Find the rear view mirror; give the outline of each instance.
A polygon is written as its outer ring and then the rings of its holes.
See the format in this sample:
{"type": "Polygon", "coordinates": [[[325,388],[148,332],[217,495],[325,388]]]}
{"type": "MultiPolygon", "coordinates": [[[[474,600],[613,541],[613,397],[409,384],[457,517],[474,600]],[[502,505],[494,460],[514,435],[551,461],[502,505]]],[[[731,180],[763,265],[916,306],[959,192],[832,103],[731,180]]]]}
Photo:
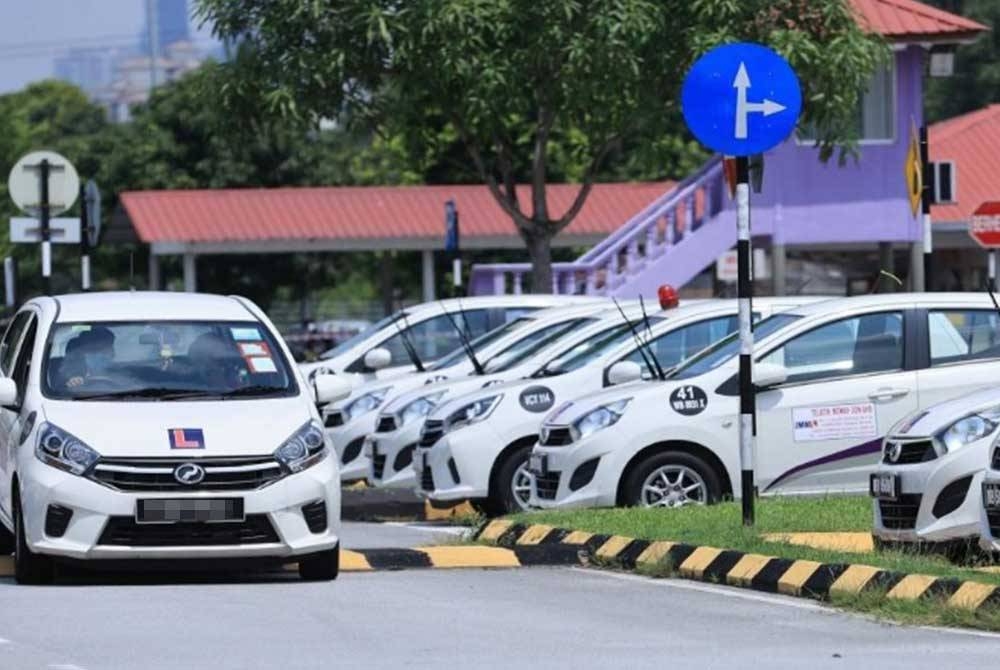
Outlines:
{"type": "Polygon", "coordinates": [[[611,366],[608,372],[608,382],[612,385],[618,385],[633,382],[642,379],[642,367],[633,361],[621,361],[611,366]]]}
{"type": "Polygon", "coordinates": [[[324,405],[344,398],[350,395],[353,386],[351,382],[343,376],[326,374],[324,375],[316,375],[312,381],[315,400],[317,405],[324,405]]]}
{"type": "Polygon", "coordinates": [[[755,363],[753,370],[753,383],[759,388],[766,388],[782,384],[787,380],[788,372],[784,366],[770,363],[755,363]]]}
{"type": "Polygon", "coordinates": [[[4,377],[0,379],[0,406],[5,407],[10,407],[16,405],[18,397],[17,386],[13,379],[4,377]]]}
{"type": "Polygon", "coordinates": [[[391,364],[392,360],[391,351],[381,347],[370,350],[364,355],[364,364],[368,369],[377,371],[386,368],[391,364]]]}

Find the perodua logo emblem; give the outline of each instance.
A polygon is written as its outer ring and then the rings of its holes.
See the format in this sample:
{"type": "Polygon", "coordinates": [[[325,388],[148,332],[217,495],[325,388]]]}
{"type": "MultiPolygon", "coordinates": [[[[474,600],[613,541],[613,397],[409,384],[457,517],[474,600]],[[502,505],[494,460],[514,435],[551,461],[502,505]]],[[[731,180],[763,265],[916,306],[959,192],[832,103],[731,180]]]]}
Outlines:
{"type": "Polygon", "coordinates": [[[894,443],[892,443],[888,450],[888,455],[890,462],[894,463],[898,462],[901,455],[902,449],[902,445],[899,441],[894,443]]]}
{"type": "Polygon", "coordinates": [[[200,465],[193,463],[184,463],[179,465],[174,469],[173,474],[176,481],[183,485],[196,485],[200,483],[204,480],[206,474],[204,469],[200,465]]]}

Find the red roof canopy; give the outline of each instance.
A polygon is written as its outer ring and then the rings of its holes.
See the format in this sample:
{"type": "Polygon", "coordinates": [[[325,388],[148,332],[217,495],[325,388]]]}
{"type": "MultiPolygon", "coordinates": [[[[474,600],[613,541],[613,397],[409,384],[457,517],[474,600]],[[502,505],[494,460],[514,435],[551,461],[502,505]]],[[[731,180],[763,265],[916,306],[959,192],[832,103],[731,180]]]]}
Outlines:
{"type": "Polygon", "coordinates": [[[1000,200],[1000,103],[931,125],[929,129],[929,151],[931,161],[955,161],[956,185],[955,204],[932,206],[932,216],[935,221],[946,222],[964,221],[969,219],[980,205],[987,201],[1000,200]]]}
{"type": "MultiPolygon", "coordinates": [[[[459,213],[463,243],[478,238],[518,238],[513,222],[483,185],[446,185],[442,186],[337,187],[148,191],[121,193],[120,201],[140,241],[147,243],[168,242],[187,243],[263,242],[281,240],[353,241],[352,248],[365,248],[363,242],[370,242],[375,249],[403,240],[412,241],[420,248],[431,248],[429,242],[444,242],[444,202],[453,198],[459,213]]],[[[671,182],[595,184],[582,210],[563,234],[572,237],[600,238],[609,234],[674,186],[671,182]]],[[[550,216],[559,216],[569,208],[581,186],[570,184],[548,185],[550,216]]],[[[530,192],[527,186],[519,189],[519,198],[524,208],[530,192]]]]}
{"type": "Polygon", "coordinates": [[[943,38],[968,39],[989,28],[972,20],[947,12],[913,0],[849,0],[857,15],[862,26],[880,34],[890,41],[939,41],[943,38]]]}

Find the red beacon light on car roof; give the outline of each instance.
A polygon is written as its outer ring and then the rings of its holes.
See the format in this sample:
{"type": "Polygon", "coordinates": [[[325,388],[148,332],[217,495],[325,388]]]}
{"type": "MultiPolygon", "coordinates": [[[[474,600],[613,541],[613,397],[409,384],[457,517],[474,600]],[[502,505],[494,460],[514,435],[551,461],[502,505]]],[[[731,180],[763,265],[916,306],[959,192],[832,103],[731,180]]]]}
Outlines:
{"type": "Polygon", "coordinates": [[[659,301],[661,308],[665,310],[675,308],[679,306],[679,296],[677,290],[672,286],[668,284],[664,284],[659,287],[657,292],[659,301]]]}

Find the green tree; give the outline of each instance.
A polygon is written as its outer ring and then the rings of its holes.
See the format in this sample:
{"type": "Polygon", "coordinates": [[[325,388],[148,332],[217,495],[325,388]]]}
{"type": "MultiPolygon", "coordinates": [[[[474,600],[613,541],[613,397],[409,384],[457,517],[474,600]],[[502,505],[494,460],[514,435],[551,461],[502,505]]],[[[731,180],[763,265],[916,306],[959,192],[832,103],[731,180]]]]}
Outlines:
{"type": "Polygon", "coordinates": [[[226,66],[229,83],[219,88],[223,96],[237,99],[249,89],[261,94],[275,115],[307,119],[335,118],[344,113],[376,123],[390,118],[410,138],[424,138],[434,119],[444,119],[466,153],[466,160],[516,226],[533,263],[533,290],[551,291],[551,239],[577,216],[602,168],[622,147],[656,145],[677,132],[677,95],[685,70],[698,55],[718,44],[739,39],[768,43],[790,59],[804,84],[804,120],[818,129],[822,158],[853,141],[851,123],[858,94],[884,50],[877,39],[861,32],[844,0],[448,0],[199,0],[198,11],[220,36],[242,40],[251,55],[226,66]],[[566,212],[550,211],[546,190],[557,157],[580,166],[578,196],[566,212]],[[526,197],[519,196],[519,176],[527,175],[526,197]]]}

